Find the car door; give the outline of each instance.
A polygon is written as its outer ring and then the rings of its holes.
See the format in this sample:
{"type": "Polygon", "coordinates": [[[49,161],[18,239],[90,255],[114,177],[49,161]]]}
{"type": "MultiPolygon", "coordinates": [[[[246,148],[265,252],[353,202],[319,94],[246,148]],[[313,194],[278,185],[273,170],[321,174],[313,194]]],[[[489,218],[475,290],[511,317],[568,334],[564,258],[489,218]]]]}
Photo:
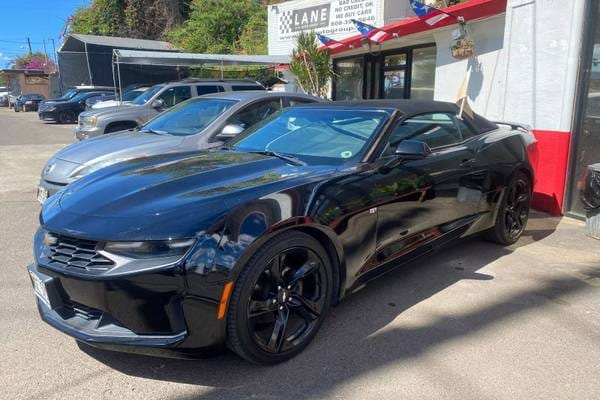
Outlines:
{"type": "Polygon", "coordinates": [[[455,226],[467,223],[469,217],[477,213],[481,192],[474,193],[465,185],[470,181],[469,176],[474,173],[475,150],[469,145],[471,132],[461,130],[455,116],[448,113],[427,113],[399,122],[390,134],[387,145],[376,164],[382,166],[395,157],[393,151],[401,141],[407,139],[423,141],[431,147],[432,153],[424,159],[403,162],[390,169],[377,169],[373,177],[375,186],[374,190],[378,216],[376,260],[365,268],[371,268],[401,256],[437,238],[455,226]]]}

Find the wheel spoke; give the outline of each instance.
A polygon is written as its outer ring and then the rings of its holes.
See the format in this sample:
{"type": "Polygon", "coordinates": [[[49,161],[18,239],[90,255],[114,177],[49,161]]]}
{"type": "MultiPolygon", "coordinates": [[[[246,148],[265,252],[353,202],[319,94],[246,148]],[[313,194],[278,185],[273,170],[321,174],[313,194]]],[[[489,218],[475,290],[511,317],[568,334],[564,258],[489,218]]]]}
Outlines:
{"type": "Polygon", "coordinates": [[[285,339],[285,335],[287,328],[289,313],[288,309],[284,307],[283,310],[279,311],[276,319],[272,333],[268,341],[267,346],[268,349],[273,352],[280,352],[283,346],[285,339]]]}
{"type": "Polygon", "coordinates": [[[317,271],[318,267],[317,263],[313,261],[309,261],[304,264],[297,270],[293,274],[289,282],[289,285],[294,286],[302,280],[317,271]]]}
{"type": "Polygon", "coordinates": [[[250,310],[249,311],[249,318],[253,318],[270,313],[277,311],[277,305],[275,299],[268,299],[266,300],[251,300],[249,306],[250,310]]]}
{"type": "Polygon", "coordinates": [[[310,322],[318,318],[320,314],[318,306],[314,301],[307,299],[303,296],[295,294],[291,301],[291,305],[295,311],[296,311],[304,318],[306,322],[310,322]]]}
{"type": "Polygon", "coordinates": [[[283,283],[281,274],[282,270],[284,256],[283,254],[279,254],[271,261],[271,265],[269,269],[272,282],[272,283],[281,284],[283,283]]]}

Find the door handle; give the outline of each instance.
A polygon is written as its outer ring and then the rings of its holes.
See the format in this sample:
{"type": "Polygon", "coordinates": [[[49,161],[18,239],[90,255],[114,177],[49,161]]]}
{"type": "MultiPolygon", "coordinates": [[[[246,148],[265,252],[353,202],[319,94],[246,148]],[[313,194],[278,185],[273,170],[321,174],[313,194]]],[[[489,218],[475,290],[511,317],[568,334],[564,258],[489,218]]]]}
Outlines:
{"type": "Polygon", "coordinates": [[[469,159],[465,159],[460,162],[459,166],[465,168],[469,168],[473,166],[475,164],[476,160],[475,158],[471,158],[469,159]]]}

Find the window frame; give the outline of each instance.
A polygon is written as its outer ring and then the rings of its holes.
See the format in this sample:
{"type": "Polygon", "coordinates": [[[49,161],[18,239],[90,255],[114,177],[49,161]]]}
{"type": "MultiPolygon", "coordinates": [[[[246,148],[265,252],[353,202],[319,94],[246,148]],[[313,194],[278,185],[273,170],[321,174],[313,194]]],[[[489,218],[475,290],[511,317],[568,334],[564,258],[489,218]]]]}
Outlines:
{"type": "Polygon", "coordinates": [[[385,154],[387,149],[391,148],[389,140],[397,126],[409,119],[423,115],[432,114],[445,114],[449,116],[461,135],[461,141],[459,142],[431,148],[432,152],[432,156],[442,152],[443,150],[457,146],[461,146],[468,142],[490,132],[479,132],[473,128],[473,125],[466,116],[459,118],[457,114],[444,111],[440,112],[432,111],[413,115],[409,118],[402,114],[391,123],[388,129],[384,134],[379,144],[381,146],[380,150],[375,152],[377,155],[374,159],[385,159],[393,156],[393,152],[385,154]],[[462,131],[456,121],[460,119],[467,125],[467,127],[473,131],[474,135],[466,139],[462,139],[462,131]]]}

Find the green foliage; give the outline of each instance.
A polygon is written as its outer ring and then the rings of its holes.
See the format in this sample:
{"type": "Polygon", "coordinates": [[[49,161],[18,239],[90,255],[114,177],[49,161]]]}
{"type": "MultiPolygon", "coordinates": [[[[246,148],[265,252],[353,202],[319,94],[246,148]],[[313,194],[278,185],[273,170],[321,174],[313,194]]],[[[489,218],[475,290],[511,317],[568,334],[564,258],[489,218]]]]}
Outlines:
{"type": "Polygon", "coordinates": [[[179,28],[172,31],[167,36],[176,46],[190,52],[224,54],[232,54],[242,52],[253,53],[257,52],[266,53],[266,10],[259,0],[192,0],[190,18],[182,24],[179,28]]]}
{"type": "Polygon", "coordinates": [[[92,0],[92,4],[87,7],[80,7],[74,13],[71,28],[71,32],[78,33],[151,39],[160,39],[166,31],[173,29],[184,21],[189,12],[189,0],[92,0]]]}
{"type": "Polygon", "coordinates": [[[297,39],[297,44],[292,54],[292,60],[289,67],[290,70],[297,78],[298,83],[304,92],[324,98],[327,96],[328,84],[329,80],[333,77],[333,72],[330,66],[329,59],[329,54],[325,51],[319,51],[316,39],[316,34],[313,32],[301,32],[297,39]]]}
{"type": "Polygon", "coordinates": [[[435,0],[435,2],[431,5],[437,8],[443,8],[447,6],[451,6],[468,1],[469,0],[435,0]]]}

